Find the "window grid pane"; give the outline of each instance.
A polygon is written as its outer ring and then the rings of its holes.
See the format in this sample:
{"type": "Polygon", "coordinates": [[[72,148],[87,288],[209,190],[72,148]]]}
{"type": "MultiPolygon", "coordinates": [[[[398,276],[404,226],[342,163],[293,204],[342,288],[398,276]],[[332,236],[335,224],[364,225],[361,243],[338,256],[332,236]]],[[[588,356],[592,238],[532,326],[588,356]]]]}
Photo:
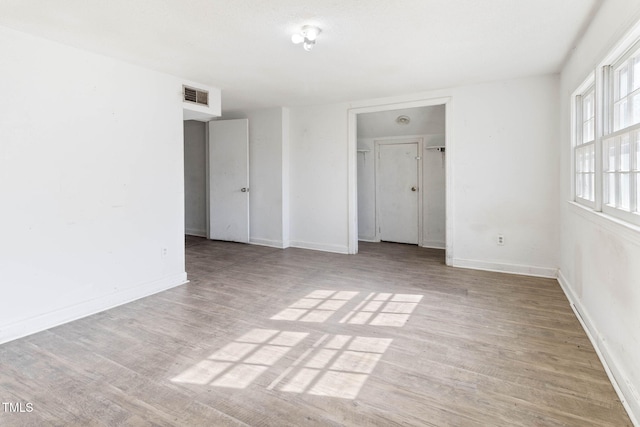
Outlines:
{"type": "Polygon", "coordinates": [[[595,92],[591,91],[583,97],[583,120],[585,122],[594,117],[595,113],[594,102],[594,93],[595,92]]]}
{"type": "Polygon", "coordinates": [[[619,130],[627,126],[627,101],[625,97],[624,99],[616,103],[614,107],[614,126],[615,130],[619,130]]]}
{"type": "Polygon", "coordinates": [[[636,57],[631,60],[631,62],[633,69],[633,81],[632,90],[635,90],[640,88],[640,57],[636,57]]]}
{"type": "Polygon", "coordinates": [[[595,89],[590,89],[580,97],[581,101],[580,107],[582,112],[582,136],[579,140],[583,143],[591,142],[595,139],[595,89]]]}
{"type": "Polygon", "coordinates": [[[577,175],[576,173],[575,183],[576,187],[575,191],[577,197],[583,198],[584,191],[583,188],[583,183],[582,178],[580,173],[578,173],[577,175]]]}
{"type": "Polygon", "coordinates": [[[617,88],[617,99],[619,100],[625,98],[628,94],[628,78],[627,65],[626,63],[616,72],[617,88]]]}
{"type": "Polygon", "coordinates": [[[575,193],[576,197],[591,201],[595,201],[595,144],[593,143],[586,144],[576,147],[575,152],[575,168],[576,172],[575,177],[575,193]]]}
{"type": "Polygon", "coordinates": [[[636,159],[633,165],[633,170],[638,171],[640,171],[640,132],[635,133],[635,139],[632,150],[632,159],[636,159]]]}
{"type": "Polygon", "coordinates": [[[640,213],[640,202],[639,204],[640,198],[640,173],[635,173],[635,199],[636,205],[634,211],[636,213],[640,213]]]}
{"type": "Polygon", "coordinates": [[[593,141],[595,136],[594,133],[594,119],[592,118],[584,123],[583,126],[583,137],[582,142],[584,143],[588,142],[593,141]]]}
{"type": "Polygon", "coordinates": [[[632,125],[640,123],[640,58],[633,57],[629,59],[614,72],[614,88],[613,121],[614,131],[620,130],[632,125]]]}
{"type": "Polygon", "coordinates": [[[608,206],[628,212],[636,212],[638,208],[638,202],[637,173],[632,173],[640,163],[640,154],[636,151],[640,150],[640,131],[626,133],[616,137],[604,140],[602,145],[603,157],[603,202],[608,206]]]}
{"type": "Polygon", "coordinates": [[[615,173],[605,173],[604,186],[604,202],[608,205],[614,207],[616,206],[615,189],[616,188],[615,183],[615,173]]]}
{"type": "Polygon", "coordinates": [[[611,172],[615,171],[616,167],[615,158],[616,160],[615,151],[615,143],[614,139],[608,139],[603,143],[604,159],[603,169],[607,172],[611,172]]]}
{"type": "Polygon", "coordinates": [[[630,173],[619,173],[620,190],[619,199],[619,203],[617,207],[621,209],[626,211],[630,211],[630,173]]]}
{"type": "Polygon", "coordinates": [[[640,94],[636,94],[632,96],[632,100],[631,104],[632,110],[631,117],[631,121],[629,125],[640,123],[640,94]]]}
{"type": "Polygon", "coordinates": [[[625,135],[620,138],[620,171],[630,171],[630,157],[629,153],[630,149],[629,135],[625,135]]]}
{"type": "Polygon", "coordinates": [[[583,163],[584,165],[583,158],[583,152],[581,148],[579,148],[575,150],[576,169],[576,173],[578,174],[582,172],[583,172],[583,163]]]}

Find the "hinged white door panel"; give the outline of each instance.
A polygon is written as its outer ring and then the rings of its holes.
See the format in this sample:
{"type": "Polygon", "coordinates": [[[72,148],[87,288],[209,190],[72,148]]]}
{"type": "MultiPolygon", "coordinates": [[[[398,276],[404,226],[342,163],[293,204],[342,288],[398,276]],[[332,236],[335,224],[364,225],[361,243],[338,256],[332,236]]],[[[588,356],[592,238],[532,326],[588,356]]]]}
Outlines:
{"type": "Polygon", "coordinates": [[[419,145],[415,143],[403,143],[399,144],[378,144],[377,171],[376,175],[377,221],[379,238],[383,241],[414,244],[418,244],[419,226],[419,172],[418,168],[419,152],[419,145]]]}
{"type": "Polygon", "coordinates": [[[249,243],[249,166],[248,143],[248,119],[239,119],[237,120],[222,120],[209,122],[209,239],[220,240],[249,243]]]}

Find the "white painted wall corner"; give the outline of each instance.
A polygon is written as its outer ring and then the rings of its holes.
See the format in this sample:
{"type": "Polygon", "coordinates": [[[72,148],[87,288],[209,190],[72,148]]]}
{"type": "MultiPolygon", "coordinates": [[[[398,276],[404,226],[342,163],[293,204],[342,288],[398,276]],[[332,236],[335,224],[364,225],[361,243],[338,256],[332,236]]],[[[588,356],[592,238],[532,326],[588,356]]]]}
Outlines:
{"type": "Polygon", "coordinates": [[[379,243],[380,241],[380,239],[379,239],[374,236],[359,236],[358,239],[358,241],[375,243],[379,243]]]}
{"type": "Polygon", "coordinates": [[[186,272],[125,289],[76,304],[9,324],[0,326],[0,344],[24,337],[33,334],[119,306],[148,296],[188,283],[186,272]]]}
{"type": "Polygon", "coordinates": [[[270,247],[282,249],[288,247],[283,241],[279,240],[264,239],[260,238],[255,238],[251,237],[249,243],[255,245],[270,247]]]}
{"type": "Polygon", "coordinates": [[[299,241],[291,241],[290,246],[295,248],[308,249],[341,254],[349,254],[349,249],[347,245],[338,245],[315,243],[299,241]]]}
{"type": "Polygon", "coordinates": [[[596,328],[589,314],[576,296],[562,271],[559,271],[557,279],[569,302],[576,316],[592,344],[604,368],[606,373],[629,416],[634,426],[640,427],[640,397],[619,363],[615,359],[610,351],[606,342],[596,328]]]}
{"type": "Polygon", "coordinates": [[[187,228],[185,231],[186,236],[187,235],[201,237],[206,237],[207,235],[206,230],[194,229],[187,228]]]}
{"type": "Polygon", "coordinates": [[[426,248],[437,249],[445,249],[446,245],[445,241],[427,240],[423,241],[422,247],[426,248]]]}

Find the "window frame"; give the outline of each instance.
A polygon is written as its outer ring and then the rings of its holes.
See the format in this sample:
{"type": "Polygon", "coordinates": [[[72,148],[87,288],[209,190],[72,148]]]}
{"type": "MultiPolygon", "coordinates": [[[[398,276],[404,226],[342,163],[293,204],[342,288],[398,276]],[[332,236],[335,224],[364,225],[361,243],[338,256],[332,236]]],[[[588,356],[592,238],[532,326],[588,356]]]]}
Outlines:
{"type": "Polygon", "coordinates": [[[598,140],[597,135],[598,123],[598,105],[596,91],[596,83],[593,73],[584,81],[574,93],[572,97],[572,120],[573,124],[572,129],[573,133],[572,140],[571,160],[572,182],[572,200],[582,205],[586,206],[595,210],[598,196],[597,181],[598,183],[598,151],[596,145],[598,140]],[[594,106],[593,129],[594,139],[585,142],[583,137],[584,127],[584,98],[592,93],[594,106]],[[582,149],[590,147],[588,146],[593,146],[593,156],[594,170],[587,172],[579,170],[577,161],[579,157],[577,153],[582,149]],[[578,177],[587,173],[594,173],[592,189],[595,198],[592,200],[580,196],[578,190],[579,186],[578,177]]]}
{"type": "Polygon", "coordinates": [[[633,124],[634,120],[634,97],[640,100],[640,67],[634,77],[634,72],[640,65],[640,25],[635,33],[610,52],[573,93],[571,97],[571,200],[583,207],[634,227],[640,226],[640,101],[637,101],[635,114],[637,123],[633,124]],[[584,114],[584,99],[593,93],[595,114],[593,128],[594,139],[585,142],[583,136],[586,120],[584,114]],[[579,181],[585,174],[594,172],[594,176],[591,188],[593,200],[585,196],[579,181]],[[590,151],[593,155],[593,167],[586,170],[578,164],[580,152],[592,147],[590,151]],[[624,118],[622,127],[617,115],[621,101],[625,102],[624,118]],[[609,203],[609,182],[614,182],[614,204],[609,203]],[[627,137],[629,142],[627,158],[621,150],[621,143],[627,137]],[[625,81],[620,83],[619,72],[626,67],[625,81]],[[621,199],[622,193],[628,197],[628,211],[621,199]],[[620,85],[625,84],[625,93],[621,96],[620,85]],[[627,180],[627,186],[623,191],[622,179],[627,180]],[[610,159],[615,160],[614,168],[610,168],[610,159]],[[609,152],[613,142],[614,156],[609,152]]]}
{"type": "MultiPolygon", "coordinates": [[[[640,195],[638,190],[640,171],[640,161],[637,154],[633,150],[635,144],[640,144],[640,118],[637,123],[633,123],[633,97],[640,97],[640,72],[637,77],[638,81],[634,81],[634,63],[640,63],[640,40],[636,40],[623,53],[613,60],[609,61],[609,65],[602,66],[604,83],[601,98],[607,106],[603,112],[603,121],[606,125],[600,139],[599,149],[601,170],[599,177],[601,184],[601,198],[600,211],[606,214],[636,225],[640,225],[640,195]],[[621,180],[624,174],[628,175],[628,189],[629,205],[628,210],[622,207],[621,194],[622,189],[621,180]],[[625,113],[626,117],[624,127],[619,127],[616,119],[617,105],[623,98],[626,103],[625,113]],[[618,79],[619,71],[625,67],[627,71],[626,82],[627,91],[624,97],[620,97],[620,83],[618,79]],[[622,166],[621,140],[628,137],[628,166],[626,171],[622,166]],[[609,164],[610,155],[604,151],[610,146],[608,141],[613,141],[615,167],[605,169],[605,163],[609,164]],[[615,200],[614,206],[607,202],[610,198],[608,182],[611,176],[614,180],[615,200]]],[[[640,150],[640,145],[636,149],[640,150]]]]}

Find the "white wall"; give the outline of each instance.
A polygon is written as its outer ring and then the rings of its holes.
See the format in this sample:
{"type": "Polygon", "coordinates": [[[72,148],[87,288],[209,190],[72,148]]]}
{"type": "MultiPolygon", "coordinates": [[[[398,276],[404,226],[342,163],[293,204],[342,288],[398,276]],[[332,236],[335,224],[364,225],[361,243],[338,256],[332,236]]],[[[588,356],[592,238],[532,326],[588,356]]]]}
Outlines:
{"type": "Polygon", "coordinates": [[[206,169],[206,123],[193,120],[184,121],[184,154],[185,206],[185,234],[199,236],[206,236],[207,220],[206,189],[207,172],[206,169]]]}
{"type": "Polygon", "coordinates": [[[282,108],[282,159],[281,161],[283,166],[282,171],[282,236],[283,248],[286,248],[290,246],[290,224],[291,220],[290,216],[291,212],[290,205],[290,199],[291,195],[290,186],[290,133],[291,129],[290,120],[290,110],[287,108],[282,108]]]}
{"type": "Polygon", "coordinates": [[[580,313],[595,344],[612,373],[623,395],[623,401],[634,418],[637,426],[640,419],[640,279],[640,230],[620,226],[615,222],[571,204],[571,175],[570,96],[603,59],[606,54],[640,16],[640,5],[637,1],[625,0],[611,0],[604,3],[588,30],[563,69],[561,76],[561,174],[560,185],[561,231],[560,282],[580,313]]]}
{"type": "Polygon", "coordinates": [[[250,200],[250,242],[258,244],[282,248],[289,246],[288,232],[289,234],[288,203],[289,192],[288,185],[288,156],[289,144],[288,137],[289,127],[288,118],[289,112],[287,108],[278,107],[274,108],[244,111],[237,111],[225,113],[222,119],[233,119],[246,118],[249,122],[249,142],[250,200]]]}
{"type": "Polygon", "coordinates": [[[453,153],[448,149],[447,155],[454,154],[453,176],[454,182],[454,265],[554,276],[558,263],[558,209],[557,205],[559,172],[557,147],[559,134],[558,77],[547,76],[484,84],[455,89],[453,93],[454,111],[452,115],[454,139],[453,153]],[[503,247],[496,244],[497,234],[503,234],[506,242],[503,247]]]}
{"type": "Polygon", "coordinates": [[[292,239],[306,247],[316,247],[346,253],[348,245],[347,213],[348,209],[347,188],[347,109],[446,97],[451,97],[452,113],[448,115],[448,146],[446,156],[452,156],[451,187],[450,192],[454,209],[449,213],[455,233],[452,237],[454,265],[550,276],[555,276],[558,260],[558,159],[557,144],[559,131],[558,78],[553,76],[540,76],[415,94],[408,96],[362,101],[346,104],[291,108],[291,134],[292,239]],[[498,233],[505,234],[506,246],[498,246],[495,239],[498,233]]]}
{"type": "Polygon", "coordinates": [[[177,78],[30,36],[0,27],[0,199],[2,203],[0,229],[0,343],[21,336],[183,283],[186,279],[184,254],[183,121],[181,94],[182,81],[177,78]]]}
{"type": "Polygon", "coordinates": [[[291,108],[290,120],[291,138],[290,168],[291,220],[291,246],[344,253],[348,253],[348,227],[347,214],[348,210],[347,163],[347,114],[348,104],[333,104],[328,105],[291,108]]]}

